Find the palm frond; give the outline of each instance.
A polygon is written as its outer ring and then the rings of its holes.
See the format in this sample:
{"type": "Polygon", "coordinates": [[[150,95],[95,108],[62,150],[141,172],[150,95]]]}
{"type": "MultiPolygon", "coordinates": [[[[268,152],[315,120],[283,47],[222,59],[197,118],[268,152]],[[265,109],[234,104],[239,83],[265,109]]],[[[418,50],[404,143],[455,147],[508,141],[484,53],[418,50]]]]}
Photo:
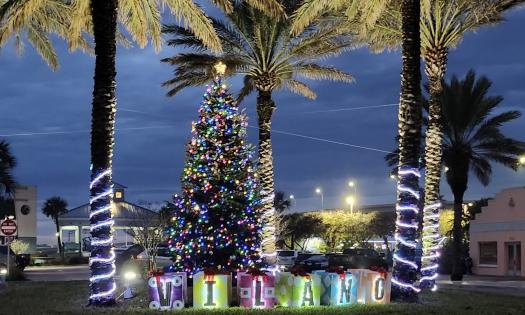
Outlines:
{"type": "Polygon", "coordinates": [[[292,16],[291,32],[293,35],[297,35],[303,32],[310,24],[327,11],[336,11],[342,9],[347,2],[342,0],[305,0],[300,7],[296,10],[292,16]]]}
{"type": "Polygon", "coordinates": [[[340,81],[344,82],[351,83],[355,81],[354,77],[350,74],[338,69],[334,67],[326,66],[322,66],[317,64],[311,63],[304,64],[294,65],[293,72],[298,75],[309,79],[316,80],[321,80],[340,81]]]}
{"type": "Polygon", "coordinates": [[[294,93],[308,98],[313,100],[317,98],[316,94],[309,86],[302,82],[292,79],[288,79],[290,80],[286,80],[282,86],[282,88],[286,89],[294,93]]]}
{"type": "Polygon", "coordinates": [[[220,40],[216,34],[210,19],[206,16],[199,6],[195,4],[193,0],[164,0],[170,9],[173,15],[175,15],[179,20],[183,20],[183,24],[185,28],[190,28],[197,37],[208,47],[215,52],[221,51],[222,48],[220,40]]]}
{"type": "Polygon", "coordinates": [[[245,97],[246,97],[250,94],[255,90],[255,87],[252,78],[249,76],[244,76],[243,82],[243,86],[238,95],[236,100],[238,104],[242,103],[245,97]]]}
{"type": "Polygon", "coordinates": [[[35,48],[44,61],[54,70],[58,69],[59,65],[58,58],[55,50],[50,40],[47,35],[42,29],[37,26],[27,26],[26,28],[28,39],[35,48]]]}
{"type": "Polygon", "coordinates": [[[284,17],[285,12],[284,7],[278,0],[243,0],[247,2],[247,4],[256,9],[272,17],[276,18],[280,17],[284,17]]]}

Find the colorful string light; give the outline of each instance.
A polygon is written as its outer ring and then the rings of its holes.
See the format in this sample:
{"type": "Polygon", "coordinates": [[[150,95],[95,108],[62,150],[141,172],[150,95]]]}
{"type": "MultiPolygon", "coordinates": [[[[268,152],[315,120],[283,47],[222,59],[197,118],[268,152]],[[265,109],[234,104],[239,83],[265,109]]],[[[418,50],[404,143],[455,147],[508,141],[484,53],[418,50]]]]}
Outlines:
{"type": "Polygon", "coordinates": [[[199,110],[199,117],[192,125],[192,137],[187,148],[187,156],[182,178],[183,195],[174,197],[172,224],[167,230],[169,246],[174,258],[173,271],[185,271],[192,275],[206,268],[213,268],[229,271],[245,270],[249,267],[255,267],[260,261],[261,234],[272,229],[261,229],[260,205],[257,178],[253,161],[252,148],[247,144],[246,137],[247,120],[234,101],[220,75],[208,86],[199,110]]]}

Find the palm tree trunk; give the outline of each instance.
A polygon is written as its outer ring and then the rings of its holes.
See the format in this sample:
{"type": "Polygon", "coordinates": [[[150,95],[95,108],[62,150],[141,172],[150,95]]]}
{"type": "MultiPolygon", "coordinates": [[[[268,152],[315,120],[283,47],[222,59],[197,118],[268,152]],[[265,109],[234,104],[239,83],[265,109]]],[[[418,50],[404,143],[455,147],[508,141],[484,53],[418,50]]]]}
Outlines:
{"type": "Polygon", "coordinates": [[[393,297],[402,301],[413,302],[417,301],[417,288],[413,287],[417,278],[418,268],[416,261],[416,241],[418,234],[419,182],[419,153],[421,130],[420,83],[421,79],[420,68],[420,34],[419,29],[420,7],[419,1],[411,0],[402,0],[402,55],[403,63],[401,77],[401,86],[398,129],[399,139],[399,161],[397,201],[397,218],[396,231],[398,238],[395,249],[393,278],[394,288],[393,297]]]}
{"type": "Polygon", "coordinates": [[[455,161],[454,165],[450,165],[446,176],[454,196],[454,208],[453,231],[453,263],[451,277],[451,281],[461,281],[463,278],[464,269],[463,244],[463,229],[462,225],[463,205],[463,200],[464,194],[467,188],[468,179],[469,163],[468,157],[463,158],[459,155],[450,159],[455,161]]]}
{"type": "Polygon", "coordinates": [[[440,235],[439,234],[439,214],[441,206],[440,201],[440,187],[442,167],[442,146],[443,136],[441,95],[443,88],[442,83],[446,68],[447,56],[447,47],[430,49],[424,51],[425,71],[429,80],[430,101],[429,102],[429,121],[426,135],[425,154],[425,198],[423,218],[423,247],[421,288],[433,288],[435,285],[435,277],[437,276],[440,235]]]}
{"type": "Polygon", "coordinates": [[[113,278],[114,268],[114,257],[112,253],[112,237],[111,228],[113,224],[111,210],[113,194],[112,189],[112,164],[115,116],[116,109],[115,82],[116,73],[115,68],[117,12],[118,0],[91,0],[91,5],[94,33],[96,62],[95,67],[92,112],[91,147],[91,169],[90,200],[91,246],[91,271],[90,298],[88,302],[92,305],[103,306],[115,304],[115,282],[113,278]]]}
{"type": "Polygon", "coordinates": [[[273,160],[273,156],[271,138],[271,119],[276,106],[272,98],[271,91],[259,90],[257,100],[257,107],[259,130],[259,164],[258,173],[262,188],[261,195],[262,200],[263,226],[262,257],[268,266],[274,266],[276,263],[275,213],[274,200],[274,183],[273,160]]]}
{"type": "Polygon", "coordinates": [[[58,246],[59,254],[62,260],[64,259],[64,250],[61,241],[60,229],[59,228],[58,217],[55,217],[54,222],[55,220],[56,231],[58,246]]]}

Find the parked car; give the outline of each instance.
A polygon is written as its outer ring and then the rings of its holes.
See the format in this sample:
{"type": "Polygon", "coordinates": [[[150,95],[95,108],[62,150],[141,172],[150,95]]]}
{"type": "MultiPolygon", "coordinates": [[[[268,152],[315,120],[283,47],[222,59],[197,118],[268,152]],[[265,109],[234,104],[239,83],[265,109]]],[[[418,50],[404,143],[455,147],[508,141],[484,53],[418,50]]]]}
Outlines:
{"type": "Polygon", "coordinates": [[[331,254],[327,254],[329,266],[331,268],[353,269],[357,267],[352,263],[352,259],[350,255],[342,254],[338,253],[335,253],[331,254]]]}
{"type": "MultiPolygon", "coordinates": [[[[126,249],[115,249],[116,258],[115,263],[117,269],[117,273],[122,272],[123,267],[129,263],[137,267],[141,266],[144,267],[148,259],[148,255],[143,246],[139,244],[135,244],[126,249]]],[[[172,262],[168,247],[164,246],[159,246],[157,251],[156,262],[157,268],[163,268],[172,264],[172,262]]]]}
{"type": "Polygon", "coordinates": [[[280,270],[283,271],[287,270],[295,264],[295,261],[297,257],[297,251],[293,250],[277,250],[277,266],[278,264],[280,270]]]}
{"type": "Polygon", "coordinates": [[[296,263],[296,266],[299,266],[306,271],[309,272],[316,270],[325,270],[329,265],[329,260],[327,256],[326,255],[318,254],[311,254],[310,256],[296,263]]]}
{"type": "Polygon", "coordinates": [[[372,267],[379,267],[383,268],[388,269],[388,262],[384,259],[384,255],[380,255],[376,250],[368,248],[355,248],[353,249],[347,249],[343,250],[343,254],[350,256],[350,262],[351,268],[362,269],[369,269],[372,267]]]}
{"type": "MultiPolygon", "coordinates": [[[[156,265],[158,269],[161,269],[165,267],[169,266],[173,264],[172,257],[170,254],[169,247],[159,246],[157,250],[157,255],[155,259],[156,265]]],[[[136,260],[140,261],[144,261],[144,262],[148,260],[148,252],[144,251],[137,255],[136,260]]]]}
{"type": "Polygon", "coordinates": [[[318,255],[322,255],[318,253],[298,253],[297,258],[295,260],[295,264],[300,264],[305,260],[313,256],[318,255]]]}

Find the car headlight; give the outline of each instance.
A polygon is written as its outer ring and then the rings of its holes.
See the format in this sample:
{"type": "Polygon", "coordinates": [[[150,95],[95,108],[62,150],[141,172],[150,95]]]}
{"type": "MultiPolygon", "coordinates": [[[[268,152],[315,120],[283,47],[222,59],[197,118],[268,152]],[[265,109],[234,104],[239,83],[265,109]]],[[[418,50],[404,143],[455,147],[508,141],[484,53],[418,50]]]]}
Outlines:
{"type": "Polygon", "coordinates": [[[137,278],[137,273],[133,271],[128,271],[124,273],[124,278],[129,281],[134,280],[137,278]]]}
{"type": "Polygon", "coordinates": [[[0,275],[6,275],[7,273],[7,268],[1,268],[0,271],[0,275]]]}

